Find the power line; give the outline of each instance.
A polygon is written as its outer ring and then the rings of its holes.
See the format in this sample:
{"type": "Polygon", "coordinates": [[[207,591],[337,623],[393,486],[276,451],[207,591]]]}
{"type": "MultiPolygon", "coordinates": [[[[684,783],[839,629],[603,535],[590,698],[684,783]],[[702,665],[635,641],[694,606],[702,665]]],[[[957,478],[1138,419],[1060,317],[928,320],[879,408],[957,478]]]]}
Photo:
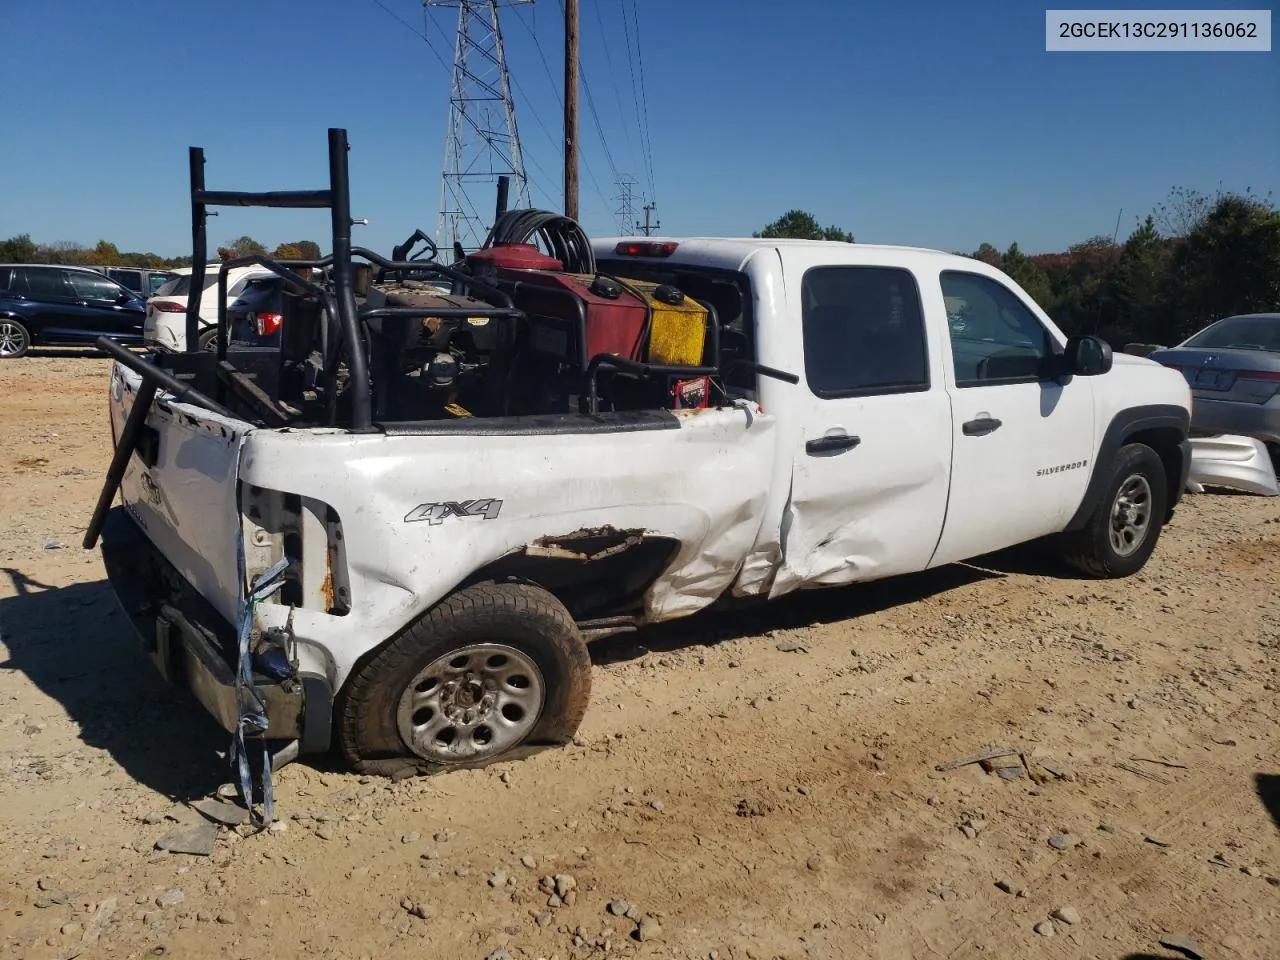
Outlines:
{"type": "Polygon", "coordinates": [[[640,103],[640,87],[637,82],[635,61],[636,57],[633,47],[630,27],[627,15],[626,0],[619,0],[622,21],[628,54],[628,60],[636,122],[641,143],[642,160],[645,164],[650,196],[654,193],[652,166],[648,142],[647,121],[642,124],[642,109],[640,103]]]}
{"type": "Polygon", "coordinates": [[[647,96],[639,22],[636,10],[636,0],[632,0],[632,14],[636,40],[636,51],[639,68],[641,95],[644,117],[644,139],[649,170],[650,202],[656,202],[656,190],[655,186],[652,159],[652,148],[650,140],[650,127],[647,109],[647,96]]]}
{"type": "Polygon", "coordinates": [[[602,41],[601,45],[605,55],[610,82],[615,95],[615,99],[618,109],[618,114],[627,144],[627,153],[629,157],[634,155],[635,149],[631,140],[630,126],[625,119],[625,111],[623,107],[615,70],[610,50],[610,45],[606,39],[608,32],[605,27],[600,2],[592,3],[596,15],[602,41]]]}
{"type": "MultiPolygon", "coordinates": [[[[415,27],[379,0],[370,0],[376,5],[413,34],[423,40],[445,70],[449,71],[449,65],[431,43],[430,39],[426,32],[415,27]]],[[[426,16],[424,6],[424,22],[426,16]]]]}

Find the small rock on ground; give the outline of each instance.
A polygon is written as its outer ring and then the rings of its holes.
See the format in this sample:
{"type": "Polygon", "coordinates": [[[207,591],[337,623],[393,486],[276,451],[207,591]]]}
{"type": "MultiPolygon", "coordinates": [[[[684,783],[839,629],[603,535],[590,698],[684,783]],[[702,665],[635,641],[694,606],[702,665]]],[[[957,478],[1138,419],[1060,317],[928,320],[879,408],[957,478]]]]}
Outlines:
{"type": "Polygon", "coordinates": [[[185,900],[185,893],[177,889],[169,889],[157,896],[156,901],[157,906],[164,908],[175,906],[185,900]]]}
{"type": "Polygon", "coordinates": [[[1051,921],[1045,920],[1035,925],[1034,929],[1035,933],[1045,937],[1053,937],[1055,934],[1055,928],[1051,921]]]}
{"type": "Polygon", "coordinates": [[[1183,934],[1174,934],[1160,938],[1159,942],[1161,946],[1177,951],[1195,960],[1199,960],[1204,956],[1197,942],[1190,937],[1183,934]]]}
{"type": "Polygon", "coordinates": [[[1052,914],[1053,918],[1070,925],[1074,925],[1079,923],[1081,918],[1079,912],[1074,908],[1070,906],[1064,906],[1056,909],[1052,914]]]}
{"type": "Polygon", "coordinates": [[[653,939],[662,934],[662,928],[659,922],[655,918],[648,916],[644,916],[639,923],[637,933],[637,937],[641,942],[653,939]]]}

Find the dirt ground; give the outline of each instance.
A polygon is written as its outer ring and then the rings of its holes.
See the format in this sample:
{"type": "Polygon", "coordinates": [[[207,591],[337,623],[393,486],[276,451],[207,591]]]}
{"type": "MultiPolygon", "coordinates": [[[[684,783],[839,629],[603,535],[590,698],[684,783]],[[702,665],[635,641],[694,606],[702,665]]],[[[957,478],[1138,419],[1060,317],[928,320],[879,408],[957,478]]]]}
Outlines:
{"type": "Polygon", "coordinates": [[[0,365],[0,957],[68,960],[75,957],[561,958],[603,956],[706,958],[1126,958],[1187,956],[1160,943],[1188,937],[1205,957],[1280,958],[1280,501],[1219,493],[1188,497],[1143,575],[1114,583],[1076,580],[1031,550],[867,587],[806,595],[748,615],[705,617],[596,645],[593,702],[575,746],[487,769],[395,783],[344,773],[327,761],[290,765],[276,776],[277,828],[267,833],[222,831],[209,858],[159,852],[154,846],[190,801],[229,779],[225,738],[202,712],[161,683],[116,605],[97,555],[78,546],[109,458],[104,359],[48,354],[0,365]],[[941,773],[936,765],[995,747],[1022,751],[1028,765],[1008,781],[974,763],[941,773]],[[559,907],[539,882],[560,876],[559,907]]]}

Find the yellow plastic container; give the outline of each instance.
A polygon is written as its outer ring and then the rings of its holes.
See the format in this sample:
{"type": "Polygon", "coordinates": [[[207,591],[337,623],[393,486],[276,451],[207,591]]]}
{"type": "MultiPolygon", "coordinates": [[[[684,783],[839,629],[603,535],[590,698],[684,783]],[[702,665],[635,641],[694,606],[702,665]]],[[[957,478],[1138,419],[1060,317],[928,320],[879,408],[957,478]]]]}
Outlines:
{"type": "Polygon", "coordinates": [[[660,284],[627,278],[618,278],[643,297],[650,309],[652,319],[649,339],[647,361],[654,364],[702,366],[708,319],[708,310],[687,296],[679,303],[669,303],[654,296],[660,284]]]}

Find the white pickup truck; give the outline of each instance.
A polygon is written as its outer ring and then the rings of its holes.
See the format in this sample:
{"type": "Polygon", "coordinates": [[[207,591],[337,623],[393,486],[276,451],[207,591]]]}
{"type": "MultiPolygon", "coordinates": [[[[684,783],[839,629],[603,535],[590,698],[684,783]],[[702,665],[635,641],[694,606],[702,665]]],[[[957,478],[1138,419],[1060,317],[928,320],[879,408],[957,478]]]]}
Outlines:
{"type": "MultiPolygon", "coordinates": [[[[917,248],[763,239],[614,239],[593,244],[597,273],[700,291],[715,304],[720,350],[757,364],[725,371],[723,399],[690,409],[635,409],[398,419],[373,415],[365,427],[290,419],[288,403],[252,402],[266,380],[236,384],[230,358],[189,356],[193,365],[219,363],[229,388],[215,401],[178,373],[115,348],[109,402],[122,507],[109,510],[115,488],[109,483],[85,544],[99,536],[111,580],[162,672],[188,687],[229,732],[243,719],[246,686],[261,710],[261,733],[291,755],[337,748],[352,768],[390,774],[483,764],[571,739],[587,706],[591,671],[587,640],[725,604],[919,571],[1050,537],[1068,562],[1093,577],[1125,577],[1144,566],[1187,483],[1190,394],[1180,374],[1087,337],[1067,339],[1028,295],[1001,272],[976,260],[917,248]],[[278,592],[245,601],[265,575],[281,578],[278,592]]],[[[366,369],[357,349],[346,369],[357,382],[366,369]]],[[[345,249],[339,241],[333,265],[341,289],[345,249]]]]}

